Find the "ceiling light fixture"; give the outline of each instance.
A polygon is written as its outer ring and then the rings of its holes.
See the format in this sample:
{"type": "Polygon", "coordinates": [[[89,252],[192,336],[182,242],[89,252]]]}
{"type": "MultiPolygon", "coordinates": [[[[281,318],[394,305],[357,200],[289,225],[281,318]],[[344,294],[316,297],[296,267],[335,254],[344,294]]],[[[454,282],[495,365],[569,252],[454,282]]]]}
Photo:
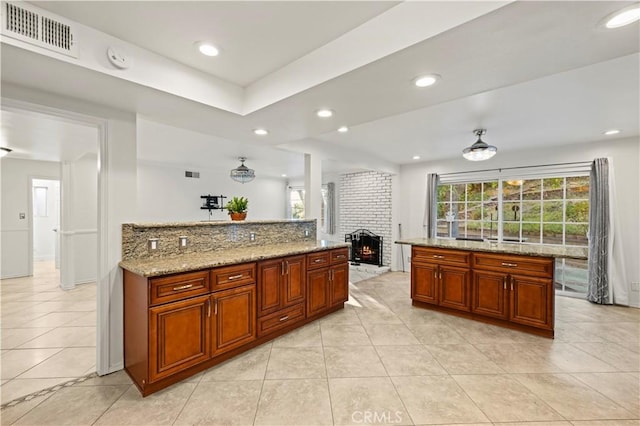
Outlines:
{"type": "Polygon", "coordinates": [[[212,44],[207,42],[197,42],[196,45],[197,46],[199,51],[204,55],[212,57],[216,56],[219,54],[219,50],[212,44]]]}
{"type": "Polygon", "coordinates": [[[8,148],[2,147],[0,147],[0,158],[5,156],[11,152],[12,152],[12,150],[8,148]]]}
{"type": "Polygon", "coordinates": [[[415,155],[411,158],[414,160],[419,160],[421,157],[419,155],[415,155]]]}
{"type": "Polygon", "coordinates": [[[282,176],[283,178],[288,176],[286,175],[288,174],[281,174],[281,178],[282,176]]]}
{"type": "Polygon", "coordinates": [[[269,133],[266,129],[260,128],[254,129],[254,134],[261,136],[267,135],[269,133]]]}
{"type": "Polygon", "coordinates": [[[474,129],[474,135],[478,136],[478,140],[472,145],[468,147],[463,150],[463,157],[470,161],[483,161],[489,159],[495,155],[497,151],[497,147],[487,144],[480,139],[482,135],[486,134],[486,129],[474,129]]]}
{"type": "Polygon", "coordinates": [[[414,81],[415,86],[422,88],[423,87],[428,87],[433,85],[439,80],[440,76],[435,74],[430,74],[432,75],[426,75],[415,78],[414,81]]]}
{"type": "Polygon", "coordinates": [[[612,129],[604,132],[604,134],[608,136],[615,135],[620,133],[620,130],[616,129],[612,129]]]}
{"type": "Polygon", "coordinates": [[[316,112],[316,113],[318,117],[323,118],[327,118],[332,116],[333,115],[333,111],[329,109],[321,109],[316,112]]]}
{"type": "Polygon", "coordinates": [[[349,128],[346,126],[342,126],[336,130],[341,133],[345,133],[349,131],[349,128]]]}
{"type": "Polygon", "coordinates": [[[618,11],[613,14],[609,15],[605,20],[605,27],[609,29],[613,29],[625,26],[637,21],[640,20],[640,4],[636,4],[629,6],[618,11]]]}
{"type": "Polygon", "coordinates": [[[234,169],[230,170],[230,177],[235,181],[239,182],[243,184],[252,181],[255,177],[255,173],[253,169],[251,169],[244,165],[245,160],[246,162],[246,157],[239,157],[240,162],[241,160],[241,165],[234,169]]]}

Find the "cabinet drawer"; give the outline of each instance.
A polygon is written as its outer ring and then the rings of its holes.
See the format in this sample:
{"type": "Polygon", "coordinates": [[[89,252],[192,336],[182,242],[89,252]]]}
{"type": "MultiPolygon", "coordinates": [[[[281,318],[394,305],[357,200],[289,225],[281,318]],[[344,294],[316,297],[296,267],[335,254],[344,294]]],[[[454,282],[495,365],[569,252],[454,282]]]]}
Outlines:
{"type": "Polygon", "coordinates": [[[251,284],[255,282],[256,268],[256,263],[249,263],[245,264],[235,265],[217,268],[211,270],[211,290],[216,291],[235,287],[247,284],[251,284]]]}
{"type": "Polygon", "coordinates": [[[551,258],[541,258],[525,256],[515,256],[488,254],[474,254],[473,258],[474,268],[526,275],[551,278],[554,272],[554,260],[551,258]]]}
{"type": "Polygon", "coordinates": [[[187,273],[179,274],[158,278],[151,278],[149,288],[150,293],[149,298],[150,305],[155,305],[184,299],[199,295],[207,294],[210,290],[209,271],[199,271],[187,273]]]}
{"type": "Polygon", "coordinates": [[[302,303],[279,311],[267,316],[258,319],[258,338],[302,320],[305,318],[304,303],[302,303]]]}
{"type": "Polygon", "coordinates": [[[455,265],[460,266],[466,266],[470,265],[471,253],[466,251],[419,247],[414,246],[412,249],[412,262],[424,262],[455,265]]]}
{"type": "Polygon", "coordinates": [[[307,269],[313,269],[330,265],[330,251],[321,251],[321,252],[311,253],[307,255],[307,269]]]}
{"type": "Polygon", "coordinates": [[[345,262],[349,261],[348,260],[348,248],[340,248],[342,249],[337,249],[333,250],[330,252],[331,264],[335,264],[345,262]]]}

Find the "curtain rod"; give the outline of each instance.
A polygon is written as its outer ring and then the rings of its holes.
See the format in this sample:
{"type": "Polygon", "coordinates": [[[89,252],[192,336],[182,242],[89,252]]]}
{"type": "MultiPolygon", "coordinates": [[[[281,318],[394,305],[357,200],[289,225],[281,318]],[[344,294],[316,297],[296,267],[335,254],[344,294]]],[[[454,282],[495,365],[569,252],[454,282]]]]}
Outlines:
{"type": "Polygon", "coordinates": [[[478,170],[460,172],[444,173],[439,176],[451,176],[463,174],[475,173],[479,173],[492,171],[496,171],[500,172],[504,170],[508,170],[525,169],[534,168],[555,166],[578,165],[582,165],[584,166],[592,164],[593,161],[583,161],[579,162],[572,162],[549,164],[542,165],[524,166],[508,167],[478,170]]]}

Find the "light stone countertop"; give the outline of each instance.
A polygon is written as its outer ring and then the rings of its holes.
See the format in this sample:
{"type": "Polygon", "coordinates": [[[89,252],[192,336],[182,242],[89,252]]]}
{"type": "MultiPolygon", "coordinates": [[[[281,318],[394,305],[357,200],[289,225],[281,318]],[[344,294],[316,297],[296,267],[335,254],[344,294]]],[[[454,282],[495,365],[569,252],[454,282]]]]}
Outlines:
{"type": "Polygon", "coordinates": [[[245,247],[173,256],[156,259],[135,259],[120,261],[119,266],[138,275],[149,277],[206,269],[214,267],[255,261],[291,255],[307,253],[351,246],[347,243],[318,240],[319,241],[285,243],[269,245],[245,247]]]}
{"type": "Polygon", "coordinates": [[[496,243],[485,241],[472,241],[466,240],[422,238],[414,238],[395,241],[396,244],[403,244],[415,246],[456,249],[472,251],[533,256],[544,257],[562,258],[583,259],[588,259],[588,248],[584,247],[553,246],[547,245],[538,245],[514,243],[496,243]]]}
{"type": "Polygon", "coordinates": [[[135,229],[140,228],[157,228],[180,227],[185,227],[200,226],[204,227],[211,226],[218,226],[222,225],[226,226],[231,225],[255,225],[289,223],[308,223],[313,224],[317,220],[293,219],[284,220],[282,219],[276,219],[270,220],[245,220],[239,221],[221,220],[182,222],[159,222],[137,223],[125,223],[124,226],[131,226],[135,229]]]}

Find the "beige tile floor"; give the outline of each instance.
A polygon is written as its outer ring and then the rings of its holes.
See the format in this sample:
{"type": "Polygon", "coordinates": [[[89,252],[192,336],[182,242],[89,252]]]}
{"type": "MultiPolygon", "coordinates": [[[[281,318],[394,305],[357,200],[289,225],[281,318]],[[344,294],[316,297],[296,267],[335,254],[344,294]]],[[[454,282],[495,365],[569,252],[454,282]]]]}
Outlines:
{"type": "Polygon", "coordinates": [[[123,371],[99,377],[17,405],[2,411],[2,424],[34,425],[49,424],[151,425],[234,424],[277,425],[364,424],[449,424],[638,426],[640,417],[640,309],[593,305],[583,300],[557,297],[557,339],[551,340],[411,307],[409,296],[409,273],[390,273],[351,285],[351,299],[345,309],[281,337],[149,397],[143,399],[123,371]]]}
{"type": "Polygon", "coordinates": [[[95,371],[96,349],[96,283],[79,285],[74,290],[64,291],[59,288],[59,271],[55,269],[53,262],[34,262],[34,277],[0,280],[0,313],[1,331],[0,348],[2,352],[0,359],[0,368],[2,383],[0,387],[0,399],[3,404],[33,392],[59,384],[95,371]]]}

